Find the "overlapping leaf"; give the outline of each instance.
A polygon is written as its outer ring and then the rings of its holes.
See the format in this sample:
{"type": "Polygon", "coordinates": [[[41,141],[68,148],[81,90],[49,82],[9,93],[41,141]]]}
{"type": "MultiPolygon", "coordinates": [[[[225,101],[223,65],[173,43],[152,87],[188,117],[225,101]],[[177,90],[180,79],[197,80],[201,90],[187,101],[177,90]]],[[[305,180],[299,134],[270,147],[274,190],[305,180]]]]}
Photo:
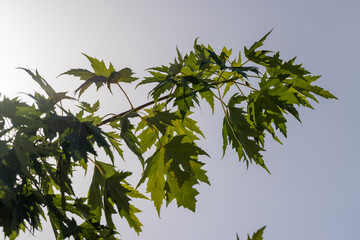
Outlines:
{"type": "Polygon", "coordinates": [[[223,121],[223,148],[224,154],[229,142],[232,144],[232,148],[236,150],[239,156],[239,160],[243,159],[246,161],[247,165],[253,161],[263,167],[267,170],[260,151],[265,151],[261,145],[261,140],[263,137],[263,133],[257,130],[250,120],[249,117],[243,109],[235,106],[245,100],[245,98],[236,94],[229,100],[227,107],[227,111],[223,121]]]}
{"type": "Polygon", "coordinates": [[[147,187],[147,191],[151,193],[151,199],[154,203],[159,215],[161,206],[165,197],[168,205],[173,199],[176,199],[178,206],[182,206],[195,212],[196,195],[197,197],[198,191],[193,187],[201,181],[209,183],[206,173],[202,168],[203,164],[197,160],[199,155],[207,155],[204,151],[191,142],[183,142],[184,136],[176,136],[165,145],[159,148],[146,162],[146,167],[139,185],[148,177],[147,187]]]}
{"type": "Polygon", "coordinates": [[[135,214],[140,212],[140,210],[130,204],[130,197],[143,198],[147,198],[132,188],[129,184],[125,182],[125,178],[132,174],[129,172],[117,172],[112,165],[97,161],[94,169],[94,173],[92,183],[91,183],[88,195],[89,203],[93,210],[97,211],[97,218],[99,221],[102,214],[102,210],[104,210],[106,220],[109,227],[114,228],[114,224],[112,218],[112,214],[118,212],[120,216],[126,218],[130,226],[138,233],[141,231],[141,227],[142,225],[135,214]],[[115,210],[114,205],[116,206],[117,210],[115,210]]]}

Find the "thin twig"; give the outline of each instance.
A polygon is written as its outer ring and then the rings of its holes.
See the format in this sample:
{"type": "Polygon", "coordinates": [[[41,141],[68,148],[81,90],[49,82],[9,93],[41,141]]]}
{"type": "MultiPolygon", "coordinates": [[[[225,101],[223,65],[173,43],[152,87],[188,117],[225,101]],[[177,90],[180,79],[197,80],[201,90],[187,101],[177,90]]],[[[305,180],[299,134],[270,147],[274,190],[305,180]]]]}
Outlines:
{"type": "MultiPolygon", "coordinates": [[[[217,99],[223,104],[226,105],[226,103],[222,100],[223,99],[219,97],[214,94],[213,96],[217,99]]],[[[219,93],[219,90],[217,87],[218,91],[219,93]]]]}
{"type": "Polygon", "coordinates": [[[235,84],[239,91],[243,96],[245,96],[241,89],[238,85],[236,81],[235,84]]]}
{"type": "Polygon", "coordinates": [[[121,90],[124,94],[128,101],[132,109],[134,109],[133,105],[129,98],[127,94],[124,90],[119,83],[116,83],[117,85],[121,90]]]}
{"type": "Polygon", "coordinates": [[[60,99],[61,112],[61,116],[64,116],[64,112],[62,102],[60,99]]]}
{"type": "Polygon", "coordinates": [[[240,67],[244,66],[244,65],[250,61],[249,59],[247,60],[243,63],[242,63],[240,67]]]}
{"type": "Polygon", "coordinates": [[[225,115],[226,117],[227,112],[225,108],[226,107],[227,107],[225,103],[223,101],[221,97],[221,94],[219,88],[217,88],[219,97],[217,98],[221,101],[221,105],[225,115]]]}
{"type": "Polygon", "coordinates": [[[249,88],[255,91],[260,91],[258,89],[254,88],[249,85],[243,83],[235,82],[235,83],[249,88]]]}
{"type": "MultiPolygon", "coordinates": [[[[221,103],[221,105],[226,116],[226,112],[225,107],[227,107],[223,100],[222,101],[221,93],[219,87],[219,86],[216,87],[218,92],[218,98],[216,99],[219,99],[221,103]]],[[[219,78],[223,76],[221,75],[225,72],[223,70],[219,76],[219,78]]]]}

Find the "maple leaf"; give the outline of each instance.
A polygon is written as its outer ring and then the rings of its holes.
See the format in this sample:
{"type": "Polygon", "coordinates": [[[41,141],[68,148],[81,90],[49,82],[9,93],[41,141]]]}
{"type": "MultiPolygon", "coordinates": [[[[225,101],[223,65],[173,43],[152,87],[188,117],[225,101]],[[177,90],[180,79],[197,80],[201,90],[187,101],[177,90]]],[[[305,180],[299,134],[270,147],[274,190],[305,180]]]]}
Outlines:
{"type": "Polygon", "coordinates": [[[244,159],[247,163],[254,161],[258,164],[263,167],[268,171],[265,165],[260,151],[264,151],[258,140],[260,138],[263,136],[263,133],[256,130],[256,129],[252,124],[245,112],[240,108],[239,108],[234,105],[241,103],[245,98],[236,94],[231,97],[227,106],[227,111],[223,121],[223,154],[225,154],[225,151],[228,145],[228,141],[232,143],[232,147],[238,152],[239,160],[244,159]]]}
{"type": "Polygon", "coordinates": [[[111,73],[107,79],[107,83],[109,84],[112,83],[116,83],[123,82],[130,83],[138,79],[138,78],[131,76],[134,74],[130,68],[124,68],[118,71],[115,71],[111,72],[111,73]]]}
{"type": "Polygon", "coordinates": [[[81,79],[79,80],[87,80],[91,78],[96,76],[96,74],[86,69],[70,69],[70,70],[63,73],[59,75],[58,76],[58,77],[64,75],[72,75],[81,79]]]}
{"type": "Polygon", "coordinates": [[[121,118],[120,123],[120,137],[124,140],[126,144],[133,153],[138,157],[142,164],[144,164],[144,160],[142,155],[142,151],[140,149],[140,143],[139,141],[133,132],[134,127],[133,126],[130,122],[129,118],[137,117],[139,115],[138,114],[134,112],[130,112],[125,115],[125,116],[121,118]]]}
{"type": "Polygon", "coordinates": [[[265,231],[266,226],[263,227],[255,232],[252,236],[251,239],[249,235],[248,236],[248,240],[263,240],[263,235],[262,237],[263,233],[264,229],[265,231]]]}
{"type": "Polygon", "coordinates": [[[109,67],[106,67],[105,63],[103,60],[101,61],[95,58],[89,56],[83,53],[84,56],[89,60],[94,71],[94,73],[95,75],[109,77],[112,72],[116,70],[114,68],[112,64],[113,63],[109,63],[109,67]]]}
{"type": "Polygon", "coordinates": [[[151,200],[153,201],[159,216],[160,216],[160,210],[162,203],[165,198],[165,190],[164,192],[165,184],[165,179],[164,175],[165,171],[165,166],[164,155],[165,149],[161,148],[156,151],[153,155],[146,160],[147,165],[143,173],[143,175],[138,184],[138,186],[145,181],[146,177],[148,180],[146,191],[151,193],[151,200]]]}
{"type": "Polygon", "coordinates": [[[198,180],[209,183],[205,171],[200,168],[204,165],[196,160],[199,155],[209,155],[193,143],[187,142],[183,142],[184,136],[176,136],[166,144],[158,149],[146,162],[147,165],[138,186],[148,178],[147,191],[151,193],[151,198],[160,216],[160,209],[165,196],[167,196],[167,204],[175,198],[177,200],[178,206],[182,206],[195,212],[196,195],[198,195],[198,191],[193,186],[198,183],[198,180]],[[167,193],[165,193],[166,188],[168,188],[167,193]]]}

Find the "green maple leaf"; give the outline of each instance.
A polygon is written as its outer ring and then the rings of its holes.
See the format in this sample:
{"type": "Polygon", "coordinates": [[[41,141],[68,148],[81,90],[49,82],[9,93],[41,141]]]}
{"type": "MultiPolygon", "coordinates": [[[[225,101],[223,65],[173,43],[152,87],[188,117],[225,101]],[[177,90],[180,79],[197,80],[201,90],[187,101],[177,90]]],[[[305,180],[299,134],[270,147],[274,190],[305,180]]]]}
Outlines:
{"type": "Polygon", "coordinates": [[[198,76],[190,75],[191,76],[186,75],[188,76],[184,76],[181,78],[181,82],[183,86],[189,89],[193,92],[193,100],[198,104],[199,104],[196,97],[196,94],[199,93],[202,98],[206,100],[212,109],[213,112],[214,110],[214,94],[211,90],[215,88],[211,84],[213,81],[203,79],[198,76]]]}
{"type": "Polygon", "coordinates": [[[332,99],[337,99],[335,96],[328,91],[318,86],[312,85],[310,84],[320,78],[320,76],[312,76],[308,75],[306,76],[299,77],[293,78],[288,78],[283,80],[283,83],[291,85],[291,86],[306,97],[308,97],[317,102],[319,101],[310,93],[313,93],[324,98],[329,99],[334,98],[332,99]]]}
{"type": "Polygon", "coordinates": [[[59,75],[58,76],[58,77],[64,75],[70,75],[81,78],[79,79],[81,80],[87,80],[91,78],[96,76],[96,74],[88,70],[84,69],[70,69],[70,70],[63,73],[59,75]]]}
{"type": "Polygon", "coordinates": [[[208,91],[200,91],[200,96],[207,101],[210,106],[212,110],[212,113],[214,113],[214,109],[215,105],[214,100],[214,93],[210,90],[208,91]]]}
{"type": "Polygon", "coordinates": [[[130,197],[142,198],[147,199],[147,198],[129,185],[124,179],[132,174],[129,172],[117,172],[112,165],[97,161],[94,169],[94,173],[92,183],[91,183],[88,195],[88,204],[95,210],[98,221],[101,216],[101,209],[105,209],[105,215],[107,222],[110,227],[114,227],[111,215],[117,213],[112,205],[116,205],[118,212],[121,217],[125,217],[131,227],[138,233],[141,231],[141,227],[142,225],[136,215],[140,210],[130,204],[130,197]]]}
{"type": "Polygon", "coordinates": [[[206,176],[206,171],[203,169],[201,168],[206,164],[199,161],[190,161],[191,168],[194,178],[199,181],[206,183],[209,185],[210,185],[210,182],[207,175],[206,176]]]}
{"type": "Polygon", "coordinates": [[[144,163],[144,158],[143,160],[142,152],[140,149],[140,144],[139,140],[135,135],[133,132],[134,128],[132,124],[130,122],[129,118],[137,117],[139,115],[135,112],[129,112],[121,118],[120,123],[120,137],[124,140],[126,144],[133,153],[138,157],[142,164],[144,163]]]}
{"type": "Polygon", "coordinates": [[[102,86],[107,83],[107,77],[103,76],[96,76],[92,77],[87,80],[82,84],[75,90],[75,95],[78,91],[79,93],[79,98],[85,90],[90,86],[93,84],[95,84],[97,88],[97,90],[102,86]]]}
{"type": "MultiPolygon", "coordinates": [[[[248,59],[252,59],[256,54],[256,52],[255,50],[262,46],[264,41],[265,41],[268,36],[272,31],[272,30],[270,31],[263,37],[258,41],[255,42],[249,49],[245,47],[244,46],[244,51],[245,55],[248,59]]],[[[266,52],[268,52],[267,50],[266,52]]]]}
{"type": "Polygon", "coordinates": [[[225,62],[224,62],[219,58],[215,52],[209,49],[206,49],[207,52],[209,52],[211,58],[214,60],[217,65],[219,65],[221,70],[225,69],[227,68],[225,64],[225,62]]]}
{"type": "Polygon", "coordinates": [[[97,217],[93,210],[92,212],[92,207],[85,203],[87,200],[87,198],[76,198],[72,206],[75,208],[72,208],[71,212],[77,214],[78,216],[82,216],[83,219],[94,219],[94,221],[97,217]]]}
{"type": "MultiPolygon", "coordinates": [[[[197,38],[194,43],[195,57],[196,55],[197,61],[197,65],[199,66],[199,70],[211,69],[214,65],[214,63],[212,60],[212,56],[211,58],[210,53],[208,50],[212,51],[212,49],[210,47],[206,48],[202,43],[201,45],[197,44],[197,38]]],[[[221,65],[221,62],[218,63],[221,65]]],[[[218,67],[219,69],[219,66],[215,66],[218,67]]]]}
{"type": "Polygon", "coordinates": [[[164,146],[165,150],[165,162],[172,160],[183,167],[182,168],[186,171],[191,171],[190,161],[188,160],[192,160],[195,159],[191,157],[196,157],[200,155],[205,155],[209,157],[209,155],[204,151],[193,143],[187,142],[182,142],[185,136],[175,136],[171,141],[164,146]]]}
{"type": "Polygon", "coordinates": [[[94,169],[92,181],[88,192],[88,203],[94,211],[95,209],[99,220],[101,216],[101,210],[104,206],[102,199],[104,186],[105,186],[105,182],[106,178],[112,176],[115,172],[115,170],[113,166],[99,161],[98,160],[94,166],[94,169]]]}
{"type": "Polygon", "coordinates": [[[249,235],[248,236],[248,240],[263,240],[263,235],[262,237],[263,233],[264,229],[265,231],[266,226],[263,227],[255,232],[252,236],[251,239],[249,235]]]}
{"type": "Polygon", "coordinates": [[[86,81],[76,89],[75,94],[79,92],[79,98],[87,88],[93,84],[96,84],[97,90],[103,85],[107,84],[111,93],[110,83],[111,84],[122,82],[130,83],[138,79],[132,76],[134,74],[130,68],[124,68],[118,71],[115,70],[111,62],[109,63],[109,67],[106,67],[105,62],[89,56],[85,54],[82,54],[89,60],[94,71],[94,73],[88,70],[84,69],[72,69],[59,75],[60,76],[65,74],[74,76],[78,77],[82,80],[86,81]]]}
{"type": "Polygon", "coordinates": [[[198,105],[199,104],[199,100],[198,99],[195,91],[188,87],[180,86],[179,88],[178,86],[173,94],[175,97],[174,106],[176,106],[180,112],[183,120],[193,106],[194,108],[194,103],[195,101],[198,105]]]}
{"type": "Polygon", "coordinates": [[[148,69],[148,73],[153,76],[149,77],[145,77],[143,81],[140,82],[137,86],[137,87],[144,84],[155,83],[159,83],[164,81],[169,77],[164,73],[167,73],[168,69],[168,67],[164,66],[160,68],[152,68],[148,69]]]}
{"type": "Polygon", "coordinates": [[[127,195],[132,198],[137,198],[149,200],[145,195],[141,193],[133,187],[125,180],[123,180],[122,185],[122,186],[128,190],[128,191],[127,195]]]}
{"type": "Polygon", "coordinates": [[[50,98],[51,97],[56,93],[55,91],[45,79],[40,76],[37,70],[36,71],[34,74],[31,70],[23,68],[18,68],[27,72],[40,86],[47,94],[50,98]]]}
{"type": "Polygon", "coordinates": [[[152,89],[149,93],[154,99],[156,101],[157,101],[161,94],[166,93],[164,92],[170,91],[173,86],[177,84],[177,82],[172,78],[174,77],[167,77],[163,80],[160,79],[158,80],[159,84],[152,89]]]}
{"type": "Polygon", "coordinates": [[[160,148],[146,161],[147,165],[140,181],[139,182],[138,186],[145,181],[146,177],[148,180],[146,191],[151,193],[151,199],[154,203],[154,204],[159,216],[160,216],[160,210],[162,203],[165,198],[165,190],[164,192],[165,184],[165,178],[164,176],[165,172],[165,168],[164,164],[165,164],[164,158],[165,148],[160,148]]]}
{"type": "Polygon", "coordinates": [[[262,156],[260,152],[264,150],[260,144],[259,139],[263,138],[263,133],[257,130],[251,122],[246,114],[246,112],[234,105],[239,104],[246,98],[235,94],[229,101],[226,114],[224,118],[223,125],[223,154],[225,154],[225,151],[228,145],[228,141],[231,143],[233,148],[238,152],[239,160],[243,159],[246,161],[247,165],[253,161],[254,161],[268,171],[264,163],[262,156]]]}
{"type": "Polygon", "coordinates": [[[156,130],[155,130],[150,127],[148,127],[142,131],[137,137],[140,140],[139,143],[141,147],[141,149],[140,149],[142,153],[146,152],[149,149],[156,143],[157,139],[157,134],[156,130]]]}
{"type": "Polygon", "coordinates": [[[148,71],[152,76],[150,77],[145,77],[145,79],[138,84],[137,87],[144,84],[155,83],[159,83],[149,92],[149,96],[152,96],[155,101],[157,101],[161,94],[166,93],[164,92],[170,91],[174,85],[178,84],[177,83],[174,78],[178,71],[176,66],[180,66],[179,65],[176,61],[176,64],[169,65],[171,66],[169,67],[165,66],[153,68],[149,68],[148,71]]]}
{"type": "Polygon", "coordinates": [[[122,158],[124,158],[123,154],[123,150],[119,147],[121,146],[120,141],[121,137],[120,134],[113,132],[106,132],[108,133],[104,133],[107,137],[110,143],[117,152],[122,158]]]}
{"type": "Polygon", "coordinates": [[[286,137],[287,136],[286,125],[285,125],[287,121],[284,115],[285,108],[287,108],[286,103],[281,101],[278,98],[268,95],[265,90],[260,92],[256,92],[249,95],[249,101],[248,108],[252,119],[255,125],[258,130],[262,131],[262,129],[266,129],[272,135],[275,140],[280,141],[276,136],[276,134],[271,125],[274,124],[276,128],[280,130],[282,134],[286,137]]]}
{"type": "Polygon", "coordinates": [[[142,231],[141,228],[143,225],[140,221],[135,214],[141,212],[141,210],[140,210],[133,205],[130,204],[129,207],[129,211],[125,211],[123,208],[119,213],[121,217],[125,217],[130,227],[134,229],[138,235],[142,231]]]}
{"type": "Polygon", "coordinates": [[[100,103],[98,99],[93,105],[90,104],[86,102],[80,102],[80,104],[79,108],[89,113],[94,113],[99,110],[100,106],[100,103]]]}
{"type": "Polygon", "coordinates": [[[196,196],[198,195],[198,191],[193,186],[198,183],[198,180],[208,182],[208,180],[204,170],[201,169],[202,163],[197,161],[198,155],[204,155],[208,156],[208,154],[192,142],[183,142],[184,136],[175,136],[171,141],[164,146],[165,152],[165,164],[168,170],[166,181],[168,185],[169,189],[167,196],[168,196],[168,204],[174,197],[177,201],[178,206],[182,206],[191,210],[195,211],[196,196]]]}
{"type": "Polygon", "coordinates": [[[198,183],[193,179],[185,181],[184,182],[179,188],[178,180],[175,176],[174,178],[170,173],[167,175],[167,179],[166,181],[169,187],[169,191],[167,195],[169,199],[168,198],[167,204],[169,204],[173,198],[175,198],[177,202],[178,207],[182,206],[183,207],[195,212],[196,202],[196,197],[199,193],[193,186],[198,183]]]}
{"type": "Polygon", "coordinates": [[[160,208],[166,195],[168,204],[174,197],[177,201],[178,206],[182,206],[195,212],[196,195],[198,195],[198,191],[193,186],[199,182],[197,180],[209,183],[205,170],[201,169],[203,163],[197,161],[197,157],[200,155],[209,155],[193,143],[187,142],[183,142],[184,136],[176,136],[165,145],[159,148],[146,162],[147,164],[141,180],[138,185],[145,181],[148,177],[147,191],[151,193],[151,199],[154,203],[154,204],[160,216],[160,208]]]}
{"type": "Polygon", "coordinates": [[[175,113],[171,113],[170,111],[155,111],[157,110],[153,111],[152,112],[150,116],[145,118],[146,119],[146,123],[152,128],[155,127],[163,134],[165,134],[168,126],[173,126],[173,121],[179,119],[179,115],[178,117],[175,113]]]}
{"type": "Polygon", "coordinates": [[[195,54],[192,50],[190,53],[185,55],[184,60],[184,66],[182,70],[183,73],[187,73],[189,75],[193,73],[197,73],[199,69],[199,67],[197,63],[197,59],[195,54]]]}
{"type": "Polygon", "coordinates": [[[115,71],[111,72],[111,73],[107,80],[108,83],[117,83],[122,82],[131,83],[139,78],[132,77],[133,73],[134,74],[130,68],[124,68],[118,71],[115,71]]]}
{"type": "Polygon", "coordinates": [[[117,172],[115,173],[109,177],[107,177],[105,182],[104,189],[104,202],[108,201],[108,198],[111,198],[112,202],[116,205],[119,211],[119,212],[123,209],[127,212],[129,212],[129,202],[130,198],[127,196],[128,190],[121,185],[121,181],[122,181],[127,177],[131,175],[131,173],[129,172],[117,172]]]}
{"type": "Polygon", "coordinates": [[[232,53],[232,49],[228,49],[225,47],[223,47],[222,51],[219,57],[223,62],[224,62],[228,61],[232,53]]]}
{"type": "MultiPolygon", "coordinates": [[[[104,201],[106,206],[109,206],[113,204],[117,205],[118,212],[121,216],[126,218],[129,225],[131,227],[138,233],[141,231],[141,227],[142,225],[138,219],[135,214],[141,211],[129,203],[130,199],[128,196],[129,190],[120,183],[128,176],[132,174],[129,172],[117,172],[106,179],[104,189],[104,201]],[[111,199],[111,202],[108,200],[111,199]]],[[[111,218],[110,216],[107,216],[107,220],[111,218]]],[[[108,215],[109,213],[105,212],[105,215],[108,215]]],[[[112,221],[109,222],[112,223],[112,221]]]]}
{"type": "Polygon", "coordinates": [[[115,71],[115,70],[112,64],[110,63],[109,62],[109,67],[107,68],[104,61],[100,61],[97,59],[89,56],[83,53],[84,56],[89,60],[94,71],[94,74],[98,76],[102,76],[109,77],[112,72],[115,71]]]}
{"type": "MultiPolygon", "coordinates": [[[[93,144],[89,137],[91,137],[97,142],[98,146],[102,147],[106,150],[108,150],[109,146],[105,139],[102,135],[102,131],[98,127],[94,126],[91,122],[81,122],[75,117],[71,115],[67,116],[59,116],[53,113],[50,118],[46,120],[47,124],[52,131],[52,132],[56,132],[62,135],[64,139],[62,143],[67,152],[71,154],[75,161],[82,159],[87,159],[87,153],[96,154],[93,144]]],[[[112,154],[109,155],[112,157],[112,154]]]]}
{"type": "MultiPolygon", "coordinates": [[[[187,141],[192,142],[199,139],[198,135],[204,137],[205,139],[205,137],[200,129],[197,125],[197,122],[188,116],[192,113],[188,111],[188,115],[182,120],[180,119],[173,121],[173,126],[175,127],[170,126],[169,130],[172,132],[176,132],[178,136],[179,135],[185,136],[184,137],[184,141],[187,141]]],[[[177,114],[180,116],[180,113],[177,114]]]]}
{"type": "Polygon", "coordinates": [[[98,167],[102,167],[99,164],[97,168],[96,164],[94,167],[94,171],[92,180],[88,193],[88,204],[93,208],[91,209],[96,210],[98,220],[101,216],[101,210],[103,207],[102,196],[103,190],[105,183],[105,179],[102,175],[98,168],[98,167]]]}

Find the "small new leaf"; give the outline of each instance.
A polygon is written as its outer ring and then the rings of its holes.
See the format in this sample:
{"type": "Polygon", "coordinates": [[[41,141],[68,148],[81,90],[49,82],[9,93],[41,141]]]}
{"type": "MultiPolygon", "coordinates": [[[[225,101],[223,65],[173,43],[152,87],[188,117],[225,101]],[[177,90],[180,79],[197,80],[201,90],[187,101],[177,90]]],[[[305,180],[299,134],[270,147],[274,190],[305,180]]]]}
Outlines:
{"type": "Polygon", "coordinates": [[[265,225],[264,227],[263,227],[255,232],[252,236],[251,239],[249,235],[248,236],[248,240],[263,240],[263,233],[266,227],[265,225]]]}

